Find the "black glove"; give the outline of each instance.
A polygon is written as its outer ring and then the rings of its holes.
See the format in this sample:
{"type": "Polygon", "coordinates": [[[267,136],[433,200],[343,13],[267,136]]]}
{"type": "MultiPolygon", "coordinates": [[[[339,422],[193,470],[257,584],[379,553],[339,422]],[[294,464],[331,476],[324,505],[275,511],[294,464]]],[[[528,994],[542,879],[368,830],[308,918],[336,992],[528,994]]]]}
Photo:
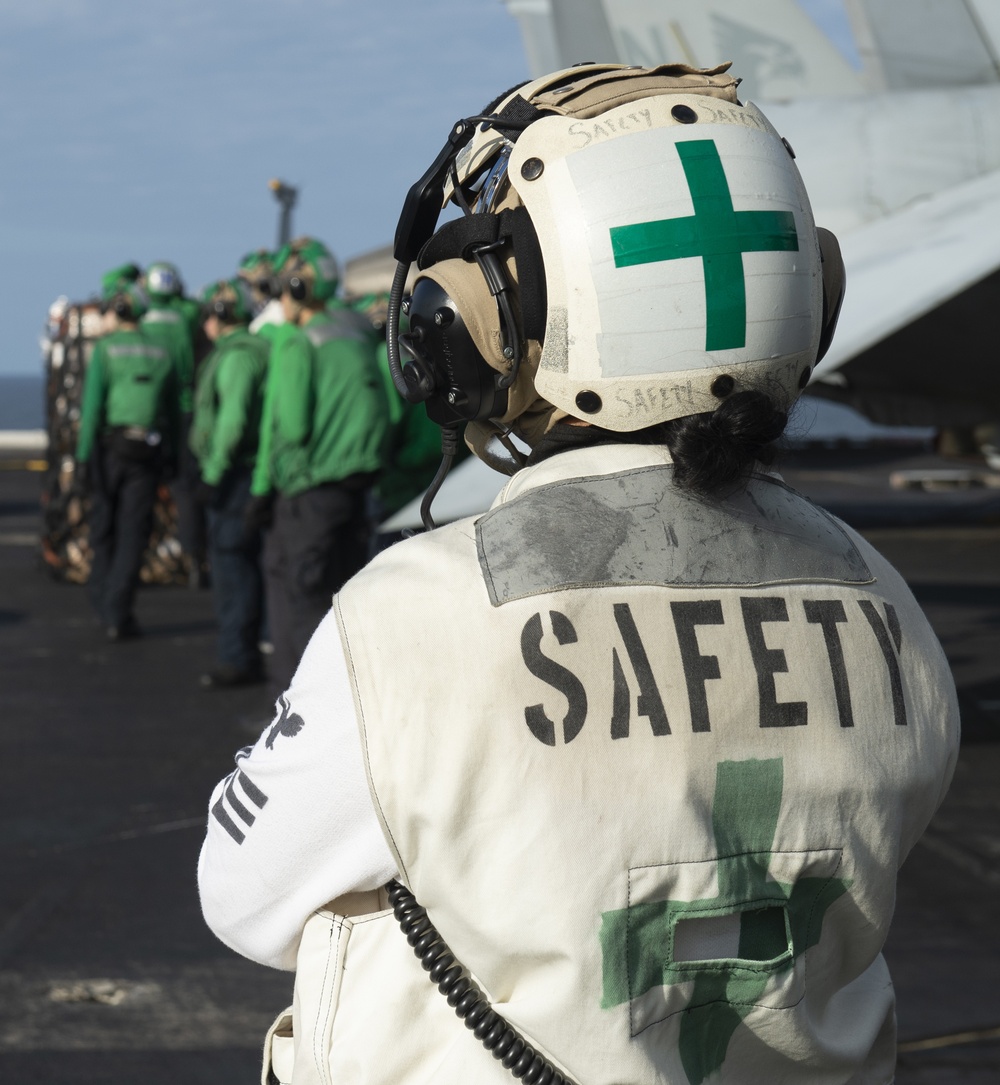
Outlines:
{"type": "Polygon", "coordinates": [[[273,514],[274,498],[272,494],[258,496],[253,496],[245,507],[244,516],[244,526],[249,534],[270,527],[273,522],[273,514]]]}
{"type": "Polygon", "coordinates": [[[211,508],[215,508],[218,506],[220,497],[220,487],[209,483],[201,478],[194,489],[194,500],[199,504],[211,508]]]}

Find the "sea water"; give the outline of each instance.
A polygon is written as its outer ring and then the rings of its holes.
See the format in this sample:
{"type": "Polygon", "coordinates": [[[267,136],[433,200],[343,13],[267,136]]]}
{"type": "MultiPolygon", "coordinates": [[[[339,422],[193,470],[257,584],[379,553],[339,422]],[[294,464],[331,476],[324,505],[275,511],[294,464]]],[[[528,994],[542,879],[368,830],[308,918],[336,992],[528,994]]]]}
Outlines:
{"type": "Polygon", "coordinates": [[[42,374],[28,374],[0,375],[0,430],[29,430],[43,428],[45,424],[44,379],[42,374]]]}

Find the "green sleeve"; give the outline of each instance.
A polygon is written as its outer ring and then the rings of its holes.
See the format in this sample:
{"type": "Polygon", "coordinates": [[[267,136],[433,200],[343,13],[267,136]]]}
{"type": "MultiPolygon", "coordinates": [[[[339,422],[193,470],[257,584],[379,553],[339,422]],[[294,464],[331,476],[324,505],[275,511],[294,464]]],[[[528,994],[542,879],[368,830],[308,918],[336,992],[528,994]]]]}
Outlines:
{"type": "Polygon", "coordinates": [[[420,471],[431,467],[435,472],[442,455],[441,448],[441,427],[429,419],[423,404],[406,404],[407,410],[398,432],[395,461],[399,468],[408,471],[420,471]]]}
{"type": "Polygon", "coordinates": [[[312,378],[312,345],[303,334],[284,341],[278,352],[272,408],[274,441],[283,449],[306,446],[311,432],[313,399],[314,393],[312,378]]]}
{"type": "Polygon", "coordinates": [[[277,368],[273,349],[269,363],[264,389],[264,397],[261,415],[260,430],[258,448],[251,485],[252,496],[265,496],[272,492],[273,485],[270,467],[270,461],[273,425],[273,402],[277,368]]]}
{"type": "Polygon", "coordinates": [[[376,347],[377,364],[385,392],[390,427],[395,427],[402,421],[408,404],[398,392],[393,381],[389,364],[387,346],[383,340],[376,347]]]}
{"type": "Polygon", "coordinates": [[[103,345],[99,342],[95,346],[85,375],[81,409],[81,415],[76,453],[76,459],[80,462],[86,462],[91,456],[97,436],[103,421],[106,390],[106,380],[103,345]]]}
{"type": "Polygon", "coordinates": [[[219,404],[208,453],[202,465],[202,476],[207,483],[217,486],[232,465],[237,451],[243,442],[249,421],[256,388],[256,360],[244,350],[230,350],[221,360],[216,376],[219,404]]]}

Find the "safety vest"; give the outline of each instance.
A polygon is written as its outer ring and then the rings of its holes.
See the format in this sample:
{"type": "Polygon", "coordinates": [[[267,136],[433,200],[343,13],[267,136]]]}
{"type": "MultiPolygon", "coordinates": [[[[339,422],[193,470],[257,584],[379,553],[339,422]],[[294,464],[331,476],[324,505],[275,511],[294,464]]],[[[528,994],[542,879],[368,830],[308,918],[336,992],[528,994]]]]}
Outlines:
{"type": "MultiPolygon", "coordinates": [[[[744,491],[716,502],[677,489],[664,448],[614,445],[564,452],[516,474],[490,511],[391,547],[350,582],[334,600],[355,692],[371,794],[404,882],[499,1013],[578,1085],[889,1082],[895,1061],[894,993],[881,951],[891,920],[897,871],[944,795],[956,756],[958,725],[954,684],[939,644],[900,575],[854,532],[772,476],[756,476],[744,491]]],[[[421,968],[380,893],[331,906],[309,919],[300,949],[294,1014],[277,1027],[285,1045],[280,1079],[299,1084],[346,1081],[362,1085],[463,1085],[514,1080],[464,1026],[421,968]]]]}

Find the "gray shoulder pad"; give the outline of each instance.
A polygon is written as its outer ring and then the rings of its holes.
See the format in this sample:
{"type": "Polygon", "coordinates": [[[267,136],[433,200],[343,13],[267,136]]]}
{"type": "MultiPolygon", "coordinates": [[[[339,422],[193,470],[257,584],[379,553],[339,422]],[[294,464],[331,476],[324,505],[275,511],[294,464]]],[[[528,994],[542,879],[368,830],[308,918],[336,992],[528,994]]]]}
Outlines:
{"type": "Polygon", "coordinates": [[[670,465],[612,475],[575,479],[539,487],[482,516],[476,526],[479,562],[493,605],[562,589],[605,586],[744,587],[798,582],[871,583],[875,579],[860,552],[835,518],[774,478],[756,475],[745,490],[720,501],[698,497],[675,487],[670,465]]]}
{"type": "Polygon", "coordinates": [[[169,310],[149,310],[141,319],[140,323],[145,324],[161,323],[180,324],[183,318],[179,313],[169,310]]]}
{"type": "Polygon", "coordinates": [[[334,339],[359,341],[364,342],[371,338],[370,334],[366,333],[357,320],[355,314],[348,312],[333,311],[326,314],[328,319],[324,323],[306,327],[304,331],[316,348],[334,339]]]}
{"type": "Polygon", "coordinates": [[[156,361],[168,359],[168,354],[164,348],[154,344],[128,343],[130,344],[112,344],[104,347],[109,358],[144,358],[156,361]]]}

